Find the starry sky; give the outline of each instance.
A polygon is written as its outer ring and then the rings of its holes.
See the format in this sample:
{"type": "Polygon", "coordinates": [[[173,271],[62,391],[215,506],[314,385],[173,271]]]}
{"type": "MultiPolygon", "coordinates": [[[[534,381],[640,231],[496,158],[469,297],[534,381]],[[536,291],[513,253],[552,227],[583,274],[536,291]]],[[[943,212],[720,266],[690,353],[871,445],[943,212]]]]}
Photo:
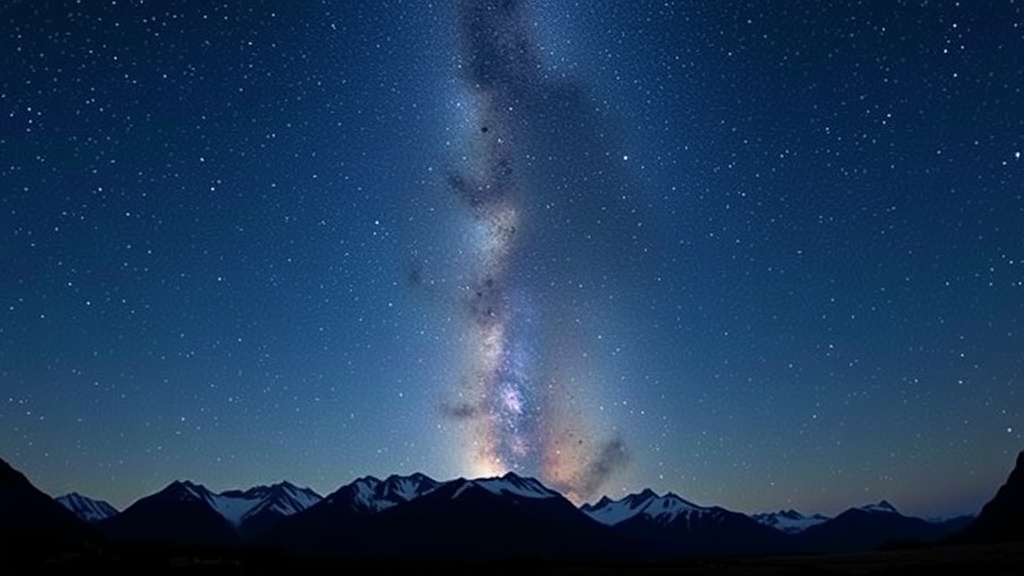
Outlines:
{"type": "Polygon", "coordinates": [[[220,490],[287,480],[327,493],[358,476],[422,471],[439,479],[516,472],[540,478],[580,502],[649,488],[744,512],[790,508],[828,514],[886,497],[905,513],[930,516],[976,511],[1004,479],[1024,441],[1024,10],[1022,2],[546,1],[7,1],[0,10],[0,454],[48,493],[79,492],[124,506],[180,477],[220,490]]]}

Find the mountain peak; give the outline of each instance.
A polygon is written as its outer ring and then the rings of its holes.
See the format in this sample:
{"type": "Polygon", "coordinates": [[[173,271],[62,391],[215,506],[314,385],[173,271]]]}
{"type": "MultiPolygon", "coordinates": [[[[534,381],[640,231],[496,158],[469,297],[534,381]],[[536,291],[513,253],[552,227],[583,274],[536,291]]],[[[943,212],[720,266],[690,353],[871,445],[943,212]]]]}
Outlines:
{"type": "Polygon", "coordinates": [[[806,516],[797,510],[789,508],[791,509],[782,509],[774,512],[770,512],[753,514],[752,517],[756,519],[762,517],[767,518],[771,517],[778,518],[782,518],[792,520],[798,520],[806,518],[806,516]]]}
{"type": "Polygon", "coordinates": [[[414,474],[410,476],[401,476],[392,474],[383,481],[373,476],[363,476],[329,494],[326,498],[328,504],[340,506],[359,513],[378,512],[400,503],[408,501],[431,491],[440,484],[425,474],[414,474]]]}
{"type": "Polygon", "coordinates": [[[115,515],[119,512],[107,502],[93,499],[82,495],[76,492],[72,492],[56,498],[55,500],[76,515],[80,519],[90,523],[100,521],[115,515]]]}
{"type": "Polygon", "coordinates": [[[259,484],[251,487],[245,490],[237,489],[221,492],[221,494],[234,493],[254,493],[286,488],[292,484],[286,481],[282,481],[271,484],[259,484]]]}
{"type": "Polygon", "coordinates": [[[639,500],[648,500],[660,497],[653,489],[649,488],[645,488],[637,495],[639,500]]]}
{"type": "Polygon", "coordinates": [[[168,485],[170,487],[180,488],[195,489],[206,488],[200,484],[191,481],[191,480],[186,479],[184,480],[175,480],[168,485]]]}
{"type": "Polygon", "coordinates": [[[529,477],[521,477],[511,471],[500,477],[480,478],[472,480],[461,480],[461,485],[452,495],[452,499],[458,498],[463,492],[472,487],[479,488],[498,496],[509,496],[529,498],[562,498],[560,494],[543,485],[540,481],[529,477]]]}
{"type": "Polygon", "coordinates": [[[642,516],[660,523],[670,523],[683,514],[697,514],[714,513],[714,509],[701,507],[671,492],[666,492],[664,496],[660,496],[649,488],[640,492],[628,495],[619,500],[612,500],[604,498],[595,505],[582,508],[593,519],[607,525],[615,525],[636,516],[642,516]]]}
{"type": "Polygon", "coordinates": [[[786,509],[770,513],[763,513],[755,514],[751,516],[754,520],[761,524],[789,534],[794,534],[829,520],[830,519],[819,514],[815,514],[807,516],[796,510],[792,509],[786,509]]]}
{"type": "Polygon", "coordinates": [[[390,475],[382,482],[376,492],[378,497],[386,500],[399,502],[412,500],[436,488],[440,483],[421,473],[415,473],[408,476],[390,475]]]}
{"type": "Polygon", "coordinates": [[[416,483],[428,482],[432,483],[437,481],[422,472],[417,472],[409,475],[392,474],[383,480],[384,483],[393,482],[391,483],[400,482],[418,482],[416,483]]]}
{"type": "Polygon", "coordinates": [[[880,513],[899,514],[898,510],[890,503],[884,499],[879,502],[865,505],[858,508],[863,511],[875,513],[880,513]]]}
{"type": "Polygon", "coordinates": [[[673,500],[678,501],[692,507],[701,508],[701,507],[670,491],[660,498],[673,500]]]}
{"type": "Polygon", "coordinates": [[[200,484],[187,480],[175,480],[166,486],[160,493],[174,496],[178,500],[182,501],[187,500],[195,500],[204,501],[208,499],[210,491],[200,484]]]}

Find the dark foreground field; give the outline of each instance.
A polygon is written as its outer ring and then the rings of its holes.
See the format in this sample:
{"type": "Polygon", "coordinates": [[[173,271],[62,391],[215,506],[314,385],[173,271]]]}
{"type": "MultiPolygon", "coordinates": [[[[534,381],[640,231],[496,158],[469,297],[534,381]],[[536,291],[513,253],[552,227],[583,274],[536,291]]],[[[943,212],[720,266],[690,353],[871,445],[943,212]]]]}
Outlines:
{"type": "Polygon", "coordinates": [[[110,550],[84,550],[56,553],[0,550],[0,573],[12,573],[11,569],[32,570],[45,568],[47,572],[113,574],[281,574],[375,574],[379,573],[434,574],[482,574],[499,569],[502,574],[595,575],[613,574],[750,576],[769,575],[855,575],[968,573],[974,575],[1020,575],[1024,569],[1024,543],[1020,544],[944,547],[845,555],[735,559],[613,564],[512,562],[474,563],[357,562],[312,562],[271,554],[233,551],[140,549],[110,550]]]}
{"type": "MultiPolygon", "coordinates": [[[[843,555],[767,558],[743,560],[699,561],[646,566],[643,571],[647,574],[705,574],[751,576],[782,574],[791,575],[845,575],[914,574],[927,575],[947,573],[981,575],[1021,574],[1024,567],[1024,544],[950,547],[843,555]]],[[[598,570],[592,573],[609,573],[598,570]]]]}

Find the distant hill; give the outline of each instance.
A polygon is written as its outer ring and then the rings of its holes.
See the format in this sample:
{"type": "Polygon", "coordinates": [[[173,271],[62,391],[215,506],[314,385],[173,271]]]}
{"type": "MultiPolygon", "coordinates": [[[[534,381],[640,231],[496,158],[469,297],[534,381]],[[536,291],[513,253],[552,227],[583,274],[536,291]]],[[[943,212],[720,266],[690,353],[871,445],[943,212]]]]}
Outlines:
{"type": "Polygon", "coordinates": [[[833,518],[804,530],[793,536],[797,549],[803,552],[820,553],[853,552],[876,550],[893,542],[934,542],[955,532],[962,527],[965,520],[962,518],[939,522],[930,522],[919,518],[902,515],[891,503],[883,501],[847,510],[833,518]]]}
{"type": "Polygon", "coordinates": [[[753,555],[782,552],[789,550],[789,539],[786,534],[763,525],[748,516],[719,507],[698,506],[670,492],[661,497],[649,489],[617,500],[603,499],[593,505],[586,505],[581,509],[592,518],[612,527],[616,532],[634,542],[641,543],[656,557],[753,555]]]}

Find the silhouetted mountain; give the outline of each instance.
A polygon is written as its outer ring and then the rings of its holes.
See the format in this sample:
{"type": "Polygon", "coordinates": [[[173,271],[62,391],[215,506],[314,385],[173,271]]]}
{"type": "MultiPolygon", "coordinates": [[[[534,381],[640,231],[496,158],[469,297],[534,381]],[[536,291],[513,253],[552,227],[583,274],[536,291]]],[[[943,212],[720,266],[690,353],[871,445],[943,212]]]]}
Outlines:
{"type": "Polygon", "coordinates": [[[646,489],[639,493],[631,494],[619,500],[613,500],[604,495],[596,504],[584,504],[580,509],[593,519],[606,525],[612,526],[634,515],[642,512],[645,506],[659,497],[650,489],[646,489]]]}
{"type": "Polygon", "coordinates": [[[634,541],[646,543],[657,555],[674,556],[711,556],[765,554],[788,550],[788,536],[774,529],[764,526],[745,515],[718,507],[702,507],[687,501],[672,493],[660,496],[648,489],[619,500],[602,499],[594,505],[585,505],[582,510],[593,519],[613,527],[616,532],[634,541]]]}
{"type": "Polygon", "coordinates": [[[800,550],[816,553],[872,551],[892,542],[923,542],[936,541],[956,531],[963,521],[955,519],[948,522],[933,523],[919,518],[904,516],[885,500],[881,502],[847,510],[826,522],[810,527],[794,536],[800,550]]]}
{"type": "Polygon", "coordinates": [[[931,523],[940,527],[940,531],[946,534],[954,534],[964,530],[976,519],[976,515],[962,515],[954,517],[934,520],[929,520],[931,523]]]}
{"type": "Polygon", "coordinates": [[[412,489],[398,493],[400,502],[380,508],[378,499],[366,497],[374,482],[361,479],[329,496],[321,503],[280,523],[272,532],[273,538],[268,541],[295,552],[320,556],[343,556],[353,558],[458,559],[609,559],[622,557],[626,550],[612,530],[590,519],[563,497],[535,480],[509,473],[500,478],[472,480],[459,479],[441,484],[422,476],[419,482],[401,483],[412,489]]]}
{"type": "Polygon", "coordinates": [[[371,476],[361,478],[329,495],[327,499],[334,505],[350,507],[353,511],[378,512],[419,497],[436,489],[440,483],[423,474],[417,473],[409,476],[392,475],[383,481],[371,476]]]}
{"type": "MultiPolygon", "coordinates": [[[[311,489],[298,487],[288,482],[283,482],[270,486],[258,486],[243,492],[239,491],[223,492],[216,497],[222,502],[237,500],[246,503],[245,510],[235,521],[231,517],[226,518],[234,523],[246,539],[252,539],[264,533],[284,518],[300,512],[321,501],[322,497],[311,489]]],[[[224,509],[223,505],[219,511],[224,509]]]]}
{"type": "Polygon", "coordinates": [[[961,533],[956,535],[954,540],[960,542],[1007,542],[1024,540],[1024,451],[1018,454],[1014,468],[1006,481],[998,490],[995,496],[985,504],[977,517],[961,533]]]}
{"type": "Polygon", "coordinates": [[[104,532],[118,540],[213,546],[233,545],[260,535],[284,518],[319,502],[321,497],[310,489],[297,487],[287,482],[241,490],[233,490],[215,493],[200,485],[186,481],[173,483],[160,492],[140,500],[113,519],[100,525],[104,532]]]}
{"type": "Polygon", "coordinates": [[[259,539],[260,543],[288,550],[295,553],[321,554],[331,547],[337,536],[353,533],[362,529],[367,517],[433,491],[441,484],[422,473],[409,476],[392,475],[383,481],[372,476],[363,477],[341,487],[304,511],[282,519],[259,539]]]}
{"type": "Polygon", "coordinates": [[[105,501],[96,500],[74,492],[56,498],[56,501],[73,513],[80,519],[86,522],[93,523],[113,516],[118,513],[117,509],[105,501]]]}
{"type": "Polygon", "coordinates": [[[858,509],[869,512],[888,513],[892,513],[899,514],[898,510],[891,503],[886,500],[882,500],[876,503],[870,503],[859,507],[858,509]]]}
{"type": "Polygon", "coordinates": [[[790,509],[769,513],[752,514],[751,518],[761,524],[775,529],[788,534],[793,534],[798,533],[808,528],[822,523],[830,519],[828,517],[818,514],[806,516],[795,510],[790,509]]]}
{"type": "Polygon", "coordinates": [[[203,486],[187,481],[175,481],[159,492],[138,500],[119,514],[98,523],[98,527],[110,538],[117,541],[155,543],[183,546],[230,546],[240,543],[240,537],[234,526],[211,505],[214,495],[203,486]]]}
{"type": "Polygon", "coordinates": [[[55,500],[35,487],[23,474],[12,467],[5,461],[0,458],[0,540],[10,540],[75,541],[88,538],[91,533],[87,525],[55,500]]]}
{"type": "MultiPolygon", "coordinates": [[[[168,550],[199,546],[214,551],[250,543],[298,555],[340,559],[474,560],[557,559],[592,561],[623,559],[868,551],[890,544],[934,541],[963,528],[971,519],[962,517],[935,523],[902,515],[887,501],[850,509],[832,519],[804,516],[791,510],[751,517],[719,507],[698,506],[671,493],[660,496],[649,489],[618,500],[605,499],[579,508],[537,480],[509,473],[499,478],[438,482],[424,475],[359,478],[322,499],[314,491],[287,483],[214,493],[199,484],[178,481],[138,501],[120,513],[95,523],[113,541],[156,545],[126,550],[168,550]]],[[[54,500],[37,489],[22,475],[0,460],[0,552],[18,549],[22,542],[52,542],[58,539],[87,544],[93,531],[70,510],[90,519],[113,513],[113,508],[73,493],[54,500]]],[[[1013,473],[959,540],[984,542],[1021,539],[1024,508],[1024,453],[1020,455],[1013,473]]]]}
{"type": "Polygon", "coordinates": [[[606,560],[625,557],[630,553],[613,531],[589,518],[564,497],[535,480],[508,473],[502,477],[473,480],[458,479],[446,483],[427,494],[372,517],[369,532],[373,543],[390,543],[376,548],[377,553],[392,553],[397,542],[400,556],[418,558],[517,559],[549,559],[606,560]]]}

